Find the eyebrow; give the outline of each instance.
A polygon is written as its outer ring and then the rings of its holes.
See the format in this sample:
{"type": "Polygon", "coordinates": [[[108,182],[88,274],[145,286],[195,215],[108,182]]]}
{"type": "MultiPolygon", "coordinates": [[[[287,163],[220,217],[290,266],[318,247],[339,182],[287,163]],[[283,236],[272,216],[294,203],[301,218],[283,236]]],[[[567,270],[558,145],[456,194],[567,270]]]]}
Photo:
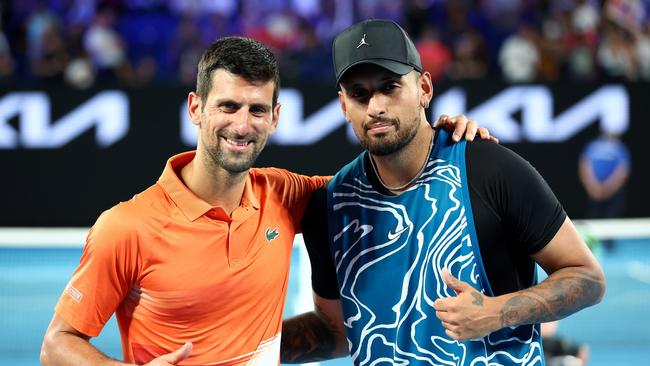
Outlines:
{"type": "MultiPolygon", "coordinates": [[[[215,105],[220,106],[226,104],[232,104],[238,109],[242,107],[243,103],[230,99],[218,99],[215,101],[215,105]]],[[[271,104],[261,103],[252,103],[251,105],[250,103],[250,108],[261,108],[267,111],[271,109],[271,104]]]]}

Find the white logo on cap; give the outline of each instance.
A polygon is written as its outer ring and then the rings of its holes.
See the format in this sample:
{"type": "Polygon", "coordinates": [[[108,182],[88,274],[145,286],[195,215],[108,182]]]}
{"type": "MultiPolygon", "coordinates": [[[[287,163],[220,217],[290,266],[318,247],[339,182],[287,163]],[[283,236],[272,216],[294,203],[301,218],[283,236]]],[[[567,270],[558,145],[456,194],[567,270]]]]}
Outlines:
{"type": "Polygon", "coordinates": [[[366,35],[367,34],[363,34],[363,36],[361,40],[360,41],[360,42],[356,48],[358,49],[359,48],[364,45],[369,46],[370,46],[366,41],[365,39],[366,35]]]}

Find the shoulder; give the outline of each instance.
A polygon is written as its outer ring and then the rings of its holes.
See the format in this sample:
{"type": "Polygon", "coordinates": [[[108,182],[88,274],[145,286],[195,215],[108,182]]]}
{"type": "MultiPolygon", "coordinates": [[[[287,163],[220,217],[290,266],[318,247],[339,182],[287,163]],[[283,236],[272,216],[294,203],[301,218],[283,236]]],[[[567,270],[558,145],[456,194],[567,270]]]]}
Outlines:
{"type": "Polygon", "coordinates": [[[295,204],[300,201],[307,201],[311,195],[312,192],[327,183],[331,177],[323,176],[309,176],[291,172],[285,169],[277,168],[255,168],[250,170],[250,176],[253,190],[258,197],[267,196],[276,196],[288,205],[295,204]]]}
{"type": "Polygon", "coordinates": [[[331,183],[330,186],[337,184],[342,181],[355,178],[361,176],[365,174],[364,169],[364,160],[367,156],[366,152],[362,152],[354,159],[341,168],[336,174],[332,180],[335,183],[331,183]]]}
{"type": "Polygon", "coordinates": [[[514,174],[522,171],[527,171],[536,172],[535,168],[524,158],[509,148],[499,144],[488,141],[479,140],[472,142],[466,144],[466,163],[471,166],[478,169],[483,172],[490,171],[493,173],[514,174]]]}
{"type": "Polygon", "coordinates": [[[103,212],[92,227],[88,236],[87,243],[92,243],[96,245],[115,245],[122,243],[137,241],[143,230],[149,230],[152,223],[161,220],[152,220],[152,218],[161,217],[166,217],[166,210],[163,208],[167,206],[168,199],[159,185],[153,185],[141,193],[134,195],[130,200],[122,202],[103,212]]]}

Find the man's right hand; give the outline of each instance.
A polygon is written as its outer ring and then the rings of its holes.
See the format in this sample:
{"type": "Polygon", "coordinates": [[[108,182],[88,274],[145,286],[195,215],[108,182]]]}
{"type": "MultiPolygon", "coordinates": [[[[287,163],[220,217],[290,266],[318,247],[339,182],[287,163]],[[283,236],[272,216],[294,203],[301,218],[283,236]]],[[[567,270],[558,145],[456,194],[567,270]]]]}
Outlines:
{"type": "Polygon", "coordinates": [[[145,366],[164,366],[175,365],[189,357],[193,346],[191,342],[186,342],[182,347],[173,352],[166,354],[155,359],[146,364],[145,366]]]}

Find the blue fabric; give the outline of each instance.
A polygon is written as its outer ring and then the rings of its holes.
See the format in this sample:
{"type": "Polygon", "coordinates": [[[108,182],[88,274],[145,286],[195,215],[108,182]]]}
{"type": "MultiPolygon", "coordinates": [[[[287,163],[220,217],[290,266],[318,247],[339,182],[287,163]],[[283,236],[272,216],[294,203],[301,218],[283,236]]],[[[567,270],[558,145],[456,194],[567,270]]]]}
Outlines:
{"type": "Polygon", "coordinates": [[[435,315],[433,301],[456,294],[442,282],[441,272],[443,268],[480,291],[491,294],[481,259],[472,218],[465,168],[465,142],[453,143],[448,133],[440,132],[424,171],[414,186],[398,196],[386,196],[374,191],[365,173],[363,153],[339,172],[328,185],[329,236],[339,284],[345,325],[352,358],[356,365],[543,365],[539,326],[528,325],[503,329],[481,339],[469,341],[455,341],[446,336],[443,326],[435,315]]]}
{"type": "Polygon", "coordinates": [[[594,172],[595,178],[602,183],[610,177],[619,165],[629,168],[630,160],[630,155],[628,150],[621,141],[601,137],[594,140],[587,145],[582,156],[591,166],[594,172]]]}

